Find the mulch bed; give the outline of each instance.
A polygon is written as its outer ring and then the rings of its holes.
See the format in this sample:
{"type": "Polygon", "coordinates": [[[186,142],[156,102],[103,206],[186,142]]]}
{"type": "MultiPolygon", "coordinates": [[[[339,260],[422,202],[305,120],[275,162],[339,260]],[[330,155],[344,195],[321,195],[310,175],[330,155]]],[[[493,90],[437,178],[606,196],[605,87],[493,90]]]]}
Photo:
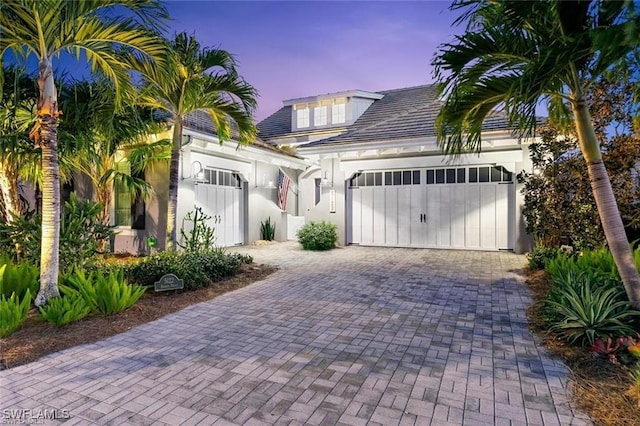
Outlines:
{"type": "Polygon", "coordinates": [[[94,314],[58,329],[52,324],[38,320],[38,312],[33,308],[21,329],[10,336],[0,340],[0,369],[10,368],[31,362],[49,354],[78,345],[95,342],[126,331],[134,327],[160,318],[194,304],[209,300],[227,292],[241,288],[263,279],[275,271],[276,267],[254,264],[243,264],[238,274],[205,288],[193,291],[171,291],[156,293],[150,288],[135,305],[125,311],[109,316],[94,314]]]}
{"type": "Polygon", "coordinates": [[[626,394],[632,382],[627,367],[614,364],[607,360],[594,357],[585,348],[573,347],[545,329],[543,317],[540,311],[549,286],[548,274],[543,271],[527,271],[527,283],[533,294],[534,304],[528,309],[527,314],[530,328],[542,341],[551,354],[562,358],[571,371],[571,389],[575,403],[580,410],[590,416],[597,425],[640,425],[640,403],[626,394]]]}

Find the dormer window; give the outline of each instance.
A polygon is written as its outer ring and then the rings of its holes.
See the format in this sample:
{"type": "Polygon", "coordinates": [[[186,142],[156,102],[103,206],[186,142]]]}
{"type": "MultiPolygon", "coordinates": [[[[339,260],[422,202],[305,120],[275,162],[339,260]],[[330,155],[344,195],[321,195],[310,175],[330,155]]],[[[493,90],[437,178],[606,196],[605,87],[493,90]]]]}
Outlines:
{"type": "Polygon", "coordinates": [[[338,124],[346,122],[346,100],[342,99],[335,99],[332,108],[332,124],[338,124]]]}
{"type": "Polygon", "coordinates": [[[297,128],[306,128],[310,126],[310,112],[309,108],[305,105],[306,106],[296,106],[296,110],[297,128]]]}
{"type": "Polygon", "coordinates": [[[327,106],[323,105],[319,106],[314,107],[314,126],[322,126],[327,125],[327,106]]]}

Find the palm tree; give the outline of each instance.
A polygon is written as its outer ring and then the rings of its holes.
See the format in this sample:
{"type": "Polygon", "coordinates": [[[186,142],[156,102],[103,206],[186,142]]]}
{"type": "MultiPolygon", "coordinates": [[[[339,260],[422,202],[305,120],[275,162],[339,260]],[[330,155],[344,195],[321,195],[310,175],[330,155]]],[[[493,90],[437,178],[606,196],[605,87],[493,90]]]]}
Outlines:
{"type": "Polygon", "coordinates": [[[111,207],[115,185],[123,186],[132,193],[146,197],[153,195],[153,189],[145,180],[135,177],[146,169],[153,167],[156,161],[168,160],[170,155],[170,140],[165,139],[149,142],[149,135],[163,133],[165,124],[154,118],[152,112],[136,105],[137,92],[132,93],[123,100],[123,104],[119,110],[114,101],[115,96],[113,85],[103,79],[90,82],[78,82],[63,89],[60,94],[60,105],[65,112],[61,124],[61,139],[70,138],[74,147],[74,154],[70,160],[74,170],[80,172],[90,180],[95,190],[95,200],[101,204],[103,208],[101,218],[103,225],[111,225],[111,207]],[[124,161],[131,166],[131,173],[123,172],[120,166],[124,161]]]}
{"type": "Polygon", "coordinates": [[[42,175],[42,229],[40,279],[40,290],[35,300],[37,306],[44,304],[49,298],[59,296],[57,287],[59,262],[60,193],[58,158],[57,130],[60,112],[58,106],[57,91],[53,73],[53,60],[64,53],[74,54],[79,58],[86,58],[92,69],[105,75],[114,82],[116,100],[119,104],[121,93],[131,86],[129,72],[130,66],[122,58],[135,56],[140,59],[163,61],[165,50],[157,35],[151,29],[159,20],[167,17],[167,11],[158,0],[112,0],[90,1],[40,0],[10,0],[3,3],[0,9],[0,57],[4,58],[8,51],[25,58],[34,57],[38,60],[38,82],[39,92],[36,124],[30,134],[41,151],[42,175]],[[134,51],[135,55],[125,56],[120,54],[123,49],[134,51]]]}
{"type": "Polygon", "coordinates": [[[183,122],[187,114],[199,110],[207,111],[215,125],[220,143],[231,138],[233,130],[237,130],[237,140],[242,144],[249,144],[255,136],[256,129],[252,119],[252,113],[256,105],[257,91],[237,74],[235,57],[222,49],[202,48],[194,35],[189,36],[184,32],[176,35],[170,46],[173,53],[172,58],[173,66],[168,74],[155,67],[147,67],[141,71],[145,81],[143,93],[147,105],[167,113],[173,124],[173,137],[170,167],[166,241],[166,248],[173,251],[176,246],[176,212],[177,208],[179,160],[182,138],[183,122]]]}
{"type": "Polygon", "coordinates": [[[9,225],[15,217],[26,213],[23,201],[20,197],[19,177],[24,164],[34,161],[34,151],[28,139],[28,131],[35,120],[35,101],[37,93],[37,87],[34,79],[26,75],[23,70],[15,67],[3,67],[0,71],[0,81],[4,85],[0,102],[0,203],[3,207],[0,217],[9,225]]]}
{"type": "Polygon", "coordinates": [[[634,60],[638,52],[640,23],[634,2],[568,1],[460,0],[454,2],[450,9],[464,11],[456,23],[468,22],[466,33],[456,37],[455,42],[442,45],[433,62],[445,101],[437,119],[439,144],[446,154],[456,155],[466,151],[479,151],[483,119],[497,109],[502,109],[509,121],[517,130],[520,136],[531,135],[536,123],[535,109],[540,100],[546,102],[550,118],[574,126],[582,153],[586,161],[594,195],[606,238],[625,286],[629,300],[636,309],[640,309],[640,275],[635,265],[606,169],[602,160],[600,145],[594,130],[587,100],[588,89],[604,74],[614,68],[625,69],[625,62],[634,60]]]}

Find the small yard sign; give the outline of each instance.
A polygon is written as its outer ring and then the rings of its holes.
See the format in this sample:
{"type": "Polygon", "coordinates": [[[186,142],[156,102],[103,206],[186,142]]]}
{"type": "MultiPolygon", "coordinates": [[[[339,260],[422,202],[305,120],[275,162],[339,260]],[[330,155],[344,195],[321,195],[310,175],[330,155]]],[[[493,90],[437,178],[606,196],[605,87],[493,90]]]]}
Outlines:
{"type": "Polygon", "coordinates": [[[184,289],[184,282],[175,275],[173,274],[167,274],[160,278],[160,281],[155,282],[155,292],[162,291],[184,289]]]}

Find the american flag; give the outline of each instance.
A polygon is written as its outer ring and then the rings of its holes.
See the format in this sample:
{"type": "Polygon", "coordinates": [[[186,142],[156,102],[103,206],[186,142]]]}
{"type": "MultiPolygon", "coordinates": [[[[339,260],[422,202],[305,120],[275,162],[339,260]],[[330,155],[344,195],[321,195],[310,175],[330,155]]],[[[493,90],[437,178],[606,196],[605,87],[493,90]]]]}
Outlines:
{"type": "Polygon", "coordinates": [[[279,170],[278,179],[278,205],[281,210],[286,210],[289,187],[291,182],[291,180],[286,174],[279,170]]]}

